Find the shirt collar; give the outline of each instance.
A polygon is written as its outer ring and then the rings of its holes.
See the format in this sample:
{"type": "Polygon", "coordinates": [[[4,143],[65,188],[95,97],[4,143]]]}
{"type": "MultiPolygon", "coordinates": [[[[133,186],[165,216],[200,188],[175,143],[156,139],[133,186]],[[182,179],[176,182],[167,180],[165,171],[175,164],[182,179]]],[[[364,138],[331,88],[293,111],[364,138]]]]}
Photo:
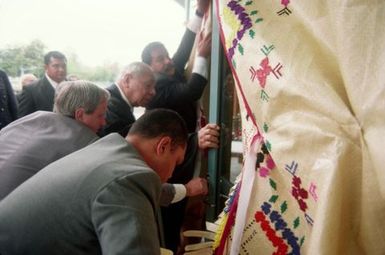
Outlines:
{"type": "Polygon", "coordinates": [[[50,78],[47,74],[46,72],[45,75],[45,76],[54,89],[56,90],[56,89],[59,84],[59,83],[56,82],[50,78]]]}
{"type": "Polygon", "coordinates": [[[119,91],[121,96],[126,103],[127,103],[131,110],[132,112],[133,108],[131,104],[127,98],[118,84],[116,82],[115,86],[116,85],[119,91]]]}

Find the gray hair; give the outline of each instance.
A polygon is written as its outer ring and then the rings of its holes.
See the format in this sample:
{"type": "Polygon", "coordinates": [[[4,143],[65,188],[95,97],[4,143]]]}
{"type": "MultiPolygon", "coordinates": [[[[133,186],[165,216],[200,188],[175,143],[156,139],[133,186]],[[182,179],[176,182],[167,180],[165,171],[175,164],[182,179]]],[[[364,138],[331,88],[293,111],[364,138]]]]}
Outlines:
{"type": "Polygon", "coordinates": [[[145,75],[151,74],[152,75],[154,80],[155,80],[155,76],[153,72],[151,67],[147,64],[142,62],[132,62],[132,63],[124,67],[119,76],[116,82],[118,83],[125,78],[126,75],[129,74],[133,75],[135,77],[139,77],[145,75]]]}
{"type": "Polygon", "coordinates": [[[110,95],[108,91],[88,81],[80,80],[75,81],[64,81],[57,87],[54,106],[54,112],[73,118],[75,117],[75,111],[80,108],[83,108],[86,114],[90,114],[94,112],[100,103],[104,101],[109,99],[110,95]]]}
{"type": "Polygon", "coordinates": [[[20,78],[20,87],[23,88],[23,87],[32,83],[37,80],[37,78],[34,74],[30,73],[29,73],[22,75],[20,78]]]}

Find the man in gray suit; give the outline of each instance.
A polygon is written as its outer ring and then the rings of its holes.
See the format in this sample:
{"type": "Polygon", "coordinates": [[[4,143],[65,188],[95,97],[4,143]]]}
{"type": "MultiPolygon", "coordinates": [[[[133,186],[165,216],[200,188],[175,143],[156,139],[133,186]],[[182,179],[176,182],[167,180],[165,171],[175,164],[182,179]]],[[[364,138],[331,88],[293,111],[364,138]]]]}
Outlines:
{"type": "Polygon", "coordinates": [[[19,118],[39,110],[49,111],[53,110],[54,101],[54,97],[56,88],[61,82],[65,80],[67,72],[67,60],[65,56],[60,52],[56,51],[52,51],[47,53],[44,57],[44,63],[45,73],[43,77],[30,85],[30,86],[23,87],[21,94],[17,97],[19,98],[18,115],[19,118]]]}
{"type": "Polygon", "coordinates": [[[147,112],[133,124],[126,139],[115,133],[102,138],[96,142],[49,165],[20,186],[0,203],[0,255],[33,254],[139,254],[159,254],[162,233],[158,218],[161,184],[170,177],[174,168],[183,161],[187,139],[187,128],[182,118],[174,111],[161,109],[147,112]]]}
{"type": "Polygon", "coordinates": [[[77,81],[73,82],[63,82],[58,88],[58,92],[55,102],[55,113],[42,111],[38,111],[15,121],[0,131],[0,200],[6,196],[14,189],[41,169],[52,162],[97,140],[98,136],[95,134],[105,123],[105,115],[109,93],[105,90],[92,83],[84,81],[77,81]]]}

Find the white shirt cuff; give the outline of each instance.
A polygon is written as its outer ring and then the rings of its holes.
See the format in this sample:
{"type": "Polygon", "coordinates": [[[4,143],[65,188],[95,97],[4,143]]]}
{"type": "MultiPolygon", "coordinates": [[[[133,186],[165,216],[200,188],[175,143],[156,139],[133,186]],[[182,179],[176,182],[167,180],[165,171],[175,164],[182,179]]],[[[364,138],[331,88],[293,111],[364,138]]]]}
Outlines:
{"type": "Polygon", "coordinates": [[[204,19],[196,15],[194,15],[194,17],[188,22],[187,27],[188,29],[196,34],[199,30],[201,28],[202,20],[204,19]]]}
{"type": "Polygon", "coordinates": [[[182,184],[173,184],[173,185],[175,189],[175,195],[172,201],[171,202],[171,203],[175,203],[180,201],[184,198],[186,197],[186,193],[187,193],[185,186],[182,184]]]}
{"type": "Polygon", "coordinates": [[[208,79],[208,68],[207,59],[201,56],[196,56],[193,67],[192,72],[195,73],[199,74],[205,78],[208,79]]]}

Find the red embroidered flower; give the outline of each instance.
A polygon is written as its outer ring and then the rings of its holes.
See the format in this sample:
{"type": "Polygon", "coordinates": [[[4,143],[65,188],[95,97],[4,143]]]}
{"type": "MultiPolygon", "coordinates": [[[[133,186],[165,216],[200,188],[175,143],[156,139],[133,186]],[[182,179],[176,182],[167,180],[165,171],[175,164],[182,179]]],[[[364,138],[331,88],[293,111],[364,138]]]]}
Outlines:
{"type": "Polygon", "coordinates": [[[301,180],[299,177],[295,176],[294,175],[292,182],[292,183],[295,187],[300,188],[301,180]]]}
{"type": "Polygon", "coordinates": [[[308,197],[308,192],[304,189],[302,188],[298,190],[300,197],[304,198],[305,199],[309,198],[308,197]]]}
{"type": "Polygon", "coordinates": [[[305,203],[303,199],[299,199],[298,201],[300,208],[303,212],[305,212],[307,208],[307,206],[306,201],[305,203]]]}
{"type": "Polygon", "coordinates": [[[292,194],[297,200],[299,197],[298,189],[296,187],[292,187],[292,194]]]}
{"type": "Polygon", "coordinates": [[[255,215],[255,218],[257,222],[260,222],[264,220],[265,218],[264,214],[262,213],[264,212],[258,211],[257,211],[255,215]]]}

